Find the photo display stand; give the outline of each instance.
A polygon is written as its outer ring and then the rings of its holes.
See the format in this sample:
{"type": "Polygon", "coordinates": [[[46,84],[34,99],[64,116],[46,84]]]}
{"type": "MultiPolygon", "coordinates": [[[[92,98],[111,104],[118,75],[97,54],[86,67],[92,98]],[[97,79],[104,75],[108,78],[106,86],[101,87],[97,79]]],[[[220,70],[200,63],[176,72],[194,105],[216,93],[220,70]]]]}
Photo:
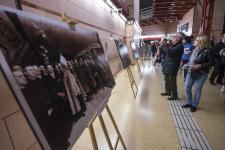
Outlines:
{"type": "Polygon", "coordinates": [[[0,69],[18,104],[30,127],[42,149],[51,150],[64,150],[71,149],[85,129],[89,129],[94,149],[98,149],[93,127],[93,123],[96,118],[99,118],[110,149],[116,149],[120,140],[125,150],[126,147],[110,110],[107,104],[115,83],[99,37],[97,31],[88,30],[79,26],[65,14],[62,14],[65,23],[30,13],[16,10],[11,8],[0,6],[0,21],[1,25],[0,32],[0,69]],[[105,124],[101,115],[104,109],[106,109],[117,133],[118,139],[114,148],[111,144],[105,124]]]}
{"type": "Polygon", "coordinates": [[[119,53],[123,67],[123,68],[127,70],[127,72],[130,84],[134,97],[135,99],[136,97],[138,92],[138,88],[132,72],[130,67],[131,63],[131,61],[129,57],[127,46],[120,40],[115,40],[115,43],[117,47],[117,49],[119,53]]]}
{"type": "Polygon", "coordinates": [[[122,145],[124,150],[127,150],[127,148],[124,142],[118,127],[112,114],[110,109],[109,108],[108,103],[105,107],[106,110],[108,115],[109,115],[111,121],[116,132],[117,136],[115,145],[113,145],[110,139],[108,131],[105,124],[104,120],[102,116],[102,113],[99,113],[88,126],[88,128],[90,135],[92,143],[93,149],[93,150],[97,150],[99,149],[98,146],[96,136],[94,130],[93,124],[97,117],[99,119],[101,126],[107,142],[108,146],[110,150],[116,150],[119,142],[120,141],[122,145]]]}
{"type": "Polygon", "coordinates": [[[144,60],[142,55],[140,58],[141,64],[144,68],[145,65],[144,60]]]}
{"type": "Polygon", "coordinates": [[[127,67],[127,70],[126,68],[128,76],[130,83],[131,88],[133,93],[134,98],[136,98],[138,92],[138,88],[135,80],[132,72],[130,67],[131,66],[127,67]]]}
{"type": "Polygon", "coordinates": [[[137,44],[133,41],[130,42],[130,43],[133,54],[133,57],[135,61],[135,63],[137,66],[138,72],[140,79],[141,79],[143,75],[142,74],[139,60],[142,59],[141,54],[141,49],[138,45],[140,44],[137,44]]]}
{"type": "Polygon", "coordinates": [[[141,72],[141,67],[140,63],[141,63],[138,59],[136,62],[137,67],[138,71],[138,72],[140,79],[143,77],[142,70],[141,72]]]}

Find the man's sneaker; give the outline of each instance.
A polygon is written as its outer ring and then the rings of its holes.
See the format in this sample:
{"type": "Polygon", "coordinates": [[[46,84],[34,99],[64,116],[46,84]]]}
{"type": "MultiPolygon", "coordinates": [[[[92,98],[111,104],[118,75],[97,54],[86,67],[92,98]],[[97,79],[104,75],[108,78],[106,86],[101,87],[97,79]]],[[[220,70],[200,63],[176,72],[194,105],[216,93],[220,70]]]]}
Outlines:
{"type": "Polygon", "coordinates": [[[170,96],[166,99],[169,100],[178,100],[178,97],[174,96],[170,96]]]}
{"type": "Polygon", "coordinates": [[[188,104],[186,104],[181,107],[183,108],[190,108],[192,106],[188,104]]]}
{"type": "Polygon", "coordinates": [[[191,112],[195,112],[197,109],[197,107],[191,106],[190,110],[191,112]]]}
{"type": "Polygon", "coordinates": [[[167,92],[163,92],[165,93],[161,93],[161,96],[171,96],[171,94],[167,92]]]}
{"type": "Polygon", "coordinates": [[[222,85],[224,84],[220,81],[219,81],[215,83],[222,85]]]}
{"type": "Polygon", "coordinates": [[[216,85],[214,81],[213,80],[209,80],[211,85],[216,85]]]}

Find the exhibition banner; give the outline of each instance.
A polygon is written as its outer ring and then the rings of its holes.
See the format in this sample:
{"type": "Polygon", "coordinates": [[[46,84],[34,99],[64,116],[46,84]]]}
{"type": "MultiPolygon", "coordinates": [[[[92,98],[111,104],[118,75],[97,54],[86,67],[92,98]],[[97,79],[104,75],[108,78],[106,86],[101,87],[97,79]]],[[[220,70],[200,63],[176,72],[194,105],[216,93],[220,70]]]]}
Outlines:
{"type": "Polygon", "coordinates": [[[43,149],[64,150],[72,148],[76,141],[84,130],[100,111],[102,111],[108,100],[115,83],[97,32],[89,30],[79,27],[79,25],[73,26],[54,20],[29,13],[5,7],[0,6],[0,54],[1,70],[26,118],[43,149]]]}
{"type": "Polygon", "coordinates": [[[127,46],[120,40],[115,40],[116,45],[122,62],[122,64],[124,68],[125,69],[131,65],[131,61],[129,57],[127,46]]]}

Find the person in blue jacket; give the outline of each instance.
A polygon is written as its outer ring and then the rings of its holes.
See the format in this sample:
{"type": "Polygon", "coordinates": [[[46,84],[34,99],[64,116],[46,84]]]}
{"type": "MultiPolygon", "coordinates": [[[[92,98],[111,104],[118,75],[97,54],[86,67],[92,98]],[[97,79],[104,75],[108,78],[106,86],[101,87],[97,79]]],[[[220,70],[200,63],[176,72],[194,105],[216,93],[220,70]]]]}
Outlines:
{"type": "Polygon", "coordinates": [[[193,44],[192,43],[191,37],[190,36],[186,36],[183,40],[183,42],[182,40],[184,46],[184,50],[181,60],[181,69],[183,69],[184,73],[184,79],[185,81],[186,77],[188,71],[188,67],[187,64],[189,61],[189,59],[191,55],[194,48],[195,48],[193,44]]]}

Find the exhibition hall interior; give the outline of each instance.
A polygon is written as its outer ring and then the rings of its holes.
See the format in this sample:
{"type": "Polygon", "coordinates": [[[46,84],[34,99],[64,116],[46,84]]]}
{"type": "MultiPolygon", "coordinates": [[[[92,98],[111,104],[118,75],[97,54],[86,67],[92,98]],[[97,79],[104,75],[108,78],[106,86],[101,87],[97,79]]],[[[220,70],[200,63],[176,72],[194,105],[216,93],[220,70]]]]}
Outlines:
{"type": "Polygon", "coordinates": [[[225,150],[225,0],[0,0],[0,150],[225,150]]]}

